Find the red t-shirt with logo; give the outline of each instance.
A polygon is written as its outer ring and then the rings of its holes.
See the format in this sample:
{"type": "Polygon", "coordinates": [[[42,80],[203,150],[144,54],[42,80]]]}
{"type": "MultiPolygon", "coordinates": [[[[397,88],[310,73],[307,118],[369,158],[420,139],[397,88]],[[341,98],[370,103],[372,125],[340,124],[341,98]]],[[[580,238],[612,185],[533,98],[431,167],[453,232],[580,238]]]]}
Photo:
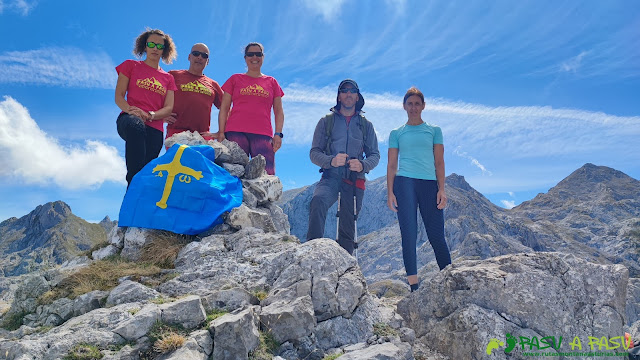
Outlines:
{"type": "Polygon", "coordinates": [[[271,121],[271,111],[275,97],[283,97],[284,93],[274,77],[264,75],[259,78],[251,77],[245,74],[234,74],[226,81],[222,87],[223,91],[232,96],[232,108],[225,127],[225,131],[230,131],[251,133],[264,135],[272,137],[273,133],[271,121]]]}
{"type": "Polygon", "coordinates": [[[173,112],[177,114],[177,121],[173,124],[168,124],[167,129],[167,138],[176,133],[187,131],[197,131],[201,133],[210,131],[211,113],[212,105],[220,108],[222,97],[222,90],[218,83],[205,75],[200,76],[191,74],[188,70],[173,70],[168,72],[174,77],[177,88],[174,105],[173,112]]]}
{"type": "MultiPolygon", "coordinates": [[[[155,69],[142,61],[131,60],[127,60],[116,67],[117,73],[125,75],[129,80],[126,97],[127,103],[132,106],[135,106],[145,111],[156,111],[164,107],[167,91],[175,91],[177,90],[173,76],[159,68],[155,69]]],[[[163,119],[157,119],[152,121],[146,121],[145,124],[153,128],[163,131],[163,119]]]]}

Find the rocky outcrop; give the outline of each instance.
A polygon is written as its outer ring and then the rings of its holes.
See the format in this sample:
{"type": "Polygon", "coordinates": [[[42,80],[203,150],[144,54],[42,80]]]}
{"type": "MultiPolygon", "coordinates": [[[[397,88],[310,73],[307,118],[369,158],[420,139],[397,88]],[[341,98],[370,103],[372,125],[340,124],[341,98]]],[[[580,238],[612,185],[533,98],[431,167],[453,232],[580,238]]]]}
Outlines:
{"type": "Polygon", "coordinates": [[[39,206],[29,214],[19,218],[12,218],[0,223],[0,276],[16,276],[43,269],[53,267],[73,258],[97,245],[106,241],[105,223],[101,224],[95,224],[89,223],[73,215],[69,206],[60,200],[39,206]]]}
{"type": "MultiPolygon", "coordinates": [[[[623,335],[628,271],[623,265],[596,265],[573,257],[555,253],[534,253],[501,256],[482,261],[465,261],[453,264],[422,285],[418,291],[398,303],[398,310],[411,327],[419,340],[453,359],[484,359],[483,355],[491,339],[503,340],[506,345],[509,339],[507,333],[517,339],[521,337],[541,339],[550,336],[572,339],[577,336],[587,342],[590,337],[604,337],[611,338],[623,335]]],[[[506,355],[504,349],[496,350],[495,359],[527,359],[519,348],[506,355]]],[[[564,349],[567,350],[569,341],[565,340],[564,349]]]]}

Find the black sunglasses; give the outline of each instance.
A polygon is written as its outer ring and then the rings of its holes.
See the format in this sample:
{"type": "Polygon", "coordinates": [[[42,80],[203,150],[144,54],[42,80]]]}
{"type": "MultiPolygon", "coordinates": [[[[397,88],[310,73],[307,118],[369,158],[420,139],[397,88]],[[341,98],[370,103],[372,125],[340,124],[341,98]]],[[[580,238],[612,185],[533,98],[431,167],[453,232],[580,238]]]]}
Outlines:
{"type": "Polygon", "coordinates": [[[354,88],[343,88],[338,91],[341,93],[358,93],[358,89],[354,88]]]}
{"type": "Polygon", "coordinates": [[[255,56],[259,57],[263,57],[263,52],[246,52],[245,55],[247,57],[251,57],[255,56]]]}
{"type": "Polygon", "coordinates": [[[197,51],[193,51],[192,50],[191,55],[198,57],[196,56],[200,56],[204,59],[208,59],[209,55],[208,53],[197,51]]]}
{"type": "Polygon", "coordinates": [[[152,48],[156,47],[157,49],[162,50],[163,50],[165,46],[164,44],[160,44],[152,42],[147,42],[146,45],[147,47],[152,48]]]}

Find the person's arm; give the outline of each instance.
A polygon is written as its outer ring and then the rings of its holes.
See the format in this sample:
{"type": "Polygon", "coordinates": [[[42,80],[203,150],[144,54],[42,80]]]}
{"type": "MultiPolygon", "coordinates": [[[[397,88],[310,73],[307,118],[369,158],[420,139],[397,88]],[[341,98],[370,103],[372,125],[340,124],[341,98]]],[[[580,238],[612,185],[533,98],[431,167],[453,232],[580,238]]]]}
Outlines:
{"type": "Polygon", "coordinates": [[[389,148],[388,151],[387,177],[387,198],[388,196],[387,205],[392,211],[397,212],[397,201],[395,195],[393,191],[394,182],[397,171],[398,162],[398,158],[399,148],[389,148]]]}
{"type": "Polygon", "coordinates": [[[444,150],[444,144],[434,144],[433,149],[435,166],[437,183],[438,183],[437,204],[437,209],[444,209],[447,203],[447,199],[445,189],[445,173],[444,150]]]}
{"type": "Polygon", "coordinates": [[[342,161],[341,165],[335,164],[334,166],[334,159],[335,157],[330,154],[325,154],[326,147],[327,143],[325,131],[326,117],[323,117],[318,123],[315,129],[313,137],[312,144],[310,151],[310,159],[312,163],[324,169],[328,169],[335,166],[339,166],[344,165],[344,160],[347,156],[342,156],[342,161]]]}
{"type": "Polygon", "coordinates": [[[218,122],[219,128],[217,134],[217,138],[221,143],[225,139],[224,132],[230,109],[232,100],[231,94],[225,92],[223,95],[218,116],[218,122]]]}
{"type": "Polygon", "coordinates": [[[123,112],[139,117],[144,120],[148,120],[150,116],[147,112],[142,110],[137,107],[129,105],[125,98],[128,89],[129,79],[125,74],[119,73],[115,90],[115,103],[123,112]]]}
{"type": "Polygon", "coordinates": [[[367,173],[377,166],[379,162],[380,158],[380,153],[379,153],[377,136],[374,129],[372,124],[370,122],[367,135],[366,142],[364,145],[364,150],[366,157],[362,162],[363,169],[361,170],[365,173],[367,173]]]}
{"type": "MultiPolygon", "coordinates": [[[[281,133],[283,128],[284,120],[284,114],[282,102],[282,97],[275,97],[273,104],[273,109],[275,117],[275,132],[281,133]]],[[[282,142],[282,138],[279,136],[273,136],[273,152],[277,152],[281,146],[282,142]]]]}
{"type": "Polygon", "coordinates": [[[173,110],[174,102],[174,98],[175,94],[173,90],[168,90],[166,94],[164,104],[162,108],[157,110],[156,109],[154,116],[150,119],[153,120],[162,119],[166,117],[171,116],[173,110]]]}

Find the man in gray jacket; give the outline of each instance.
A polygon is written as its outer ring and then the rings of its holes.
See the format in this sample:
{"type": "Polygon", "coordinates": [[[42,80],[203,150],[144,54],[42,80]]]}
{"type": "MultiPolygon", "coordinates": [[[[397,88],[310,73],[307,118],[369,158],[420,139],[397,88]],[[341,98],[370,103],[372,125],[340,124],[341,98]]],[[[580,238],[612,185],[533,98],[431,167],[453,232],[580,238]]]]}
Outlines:
{"type": "Polygon", "coordinates": [[[307,240],[324,237],[325,222],[328,209],[335,203],[340,191],[340,211],[338,237],[338,243],[352,255],[355,247],[354,238],[355,233],[353,203],[354,189],[356,194],[357,212],[361,209],[365,186],[365,174],[377,166],[380,158],[377,137],[372,125],[362,114],[364,100],[355,81],[348,79],[341,82],[338,89],[337,105],[330,110],[331,112],[320,120],[316,127],[310,152],[310,158],[313,163],[321,167],[322,176],[314,191],[310,206],[307,240]]]}

